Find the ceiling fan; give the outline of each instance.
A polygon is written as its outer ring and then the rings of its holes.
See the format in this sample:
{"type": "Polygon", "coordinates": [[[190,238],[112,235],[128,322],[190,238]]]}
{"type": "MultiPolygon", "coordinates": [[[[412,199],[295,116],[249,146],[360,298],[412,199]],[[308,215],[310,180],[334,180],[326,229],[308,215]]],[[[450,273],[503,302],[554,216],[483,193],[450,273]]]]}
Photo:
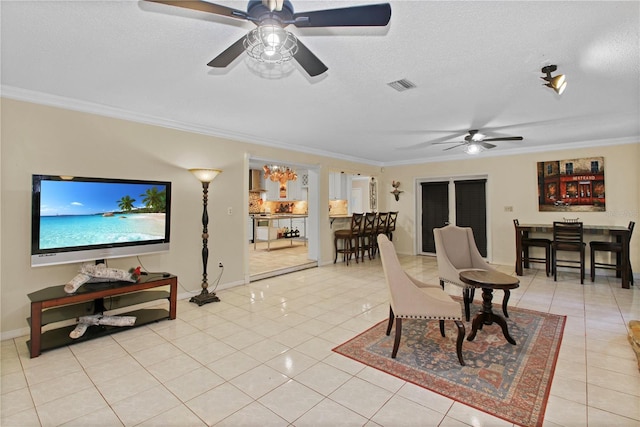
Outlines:
{"type": "Polygon", "coordinates": [[[300,40],[284,29],[291,24],[297,27],[381,26],[386,26],[390,20],[391,8],[388,3],[294,13],[292,3],[287,0],[249,0],[247,12],[199,0],[187,1],[177,0],[146,0],[146,1],[174,6],[250,21],[258,27],[238,40],[206,65],[220,69],[226,67],[245,51],[254,58],[268,62],[278,62],[277,58],[273,61],[269,60],[276,50],[287,49],[287,59],[294,58],[311,77],[324,73],[328,68],[300,40]],[[254,55],[252,48],[254,42],[261,46],[258,58],[254,55]]]}
{"type": "MultiPolygon", "coordinates": [[[[497,146],[488,142],[503,141],[514,141],[523,140],[523,136],[488,138],[477,130],[478,129],[468,130],[468,134],[464,138],[464,142],[459,143],[451,147],[446,148],[442,151],[450,150],[458,147],[465,146],[465,151],[470,154],[478,153],[483,148],[488,150],[497,146]]],[[[454,142],[433,142],[432,145],[445,144],[451,144],[454,142]]]]}

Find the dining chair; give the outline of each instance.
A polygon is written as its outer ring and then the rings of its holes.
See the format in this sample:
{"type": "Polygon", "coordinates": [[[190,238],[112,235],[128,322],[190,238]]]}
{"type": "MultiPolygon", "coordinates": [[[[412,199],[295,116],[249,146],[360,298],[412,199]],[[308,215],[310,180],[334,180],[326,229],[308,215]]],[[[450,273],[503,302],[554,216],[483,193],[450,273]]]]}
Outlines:
{"type": "Polygon", "coordinates": [[[378,212],[377,215],[375,228],[374,235],[374,245],[373,256],[374,258],[378,250],[377,245],[377,240],[375,237],[380,234],[385,234],[389,216],[389,212],[378,212]]]}
{"type": "Polygon", "coordinates": [[[395,231],[396,227],[398,212],[399,211],[392,211],[394,212],[389,212],[386,229],[385,233],[389,239],[389,240],[393,241],[393,232],[395,231]]]}
{"type": "Polygon", "coordinates": [[[376,212],[369,212],[364,214],[363,222],[360,228],[359,238],[360,240],[359,244],[360,246],[360,255],[363,261],[366,252],[370,261],[374,255],[374,251],[376,243],[375,242],[376,212]]]}
{"type": "Polygon", "coordinates": [[[358,263],[359,249],[359,235],[363,220],[364,215],[361,213],[353,213],[352,215],[350,227],[346,229],[336,230],[334,233],[334,243],[335,253],[334,264],[337,262],[338,254],[343,254],[343,259],[348,266],[352,255],[355,255],[356,263],[358,263]],[[342,242],[341,248],[339,248],[338,241],[342,242]]]}
{"type": "MultiPolygon", "coordinates": [[[[611,270],[616,270],[616,277],[621,277],[622,269],[626,266],[628,272],[630,283],[634,285],[633,273],[628,255],[626,260],[621,259],[623,250],[623,242],[615,241],[590,241],[590,274],[592,283],[595,279],[595,272],[596,268],[611,270]],[[616,262],[614,263],[596,262],[596,251],[601,252],[608,252],[616,255],[616,262]]],[[[635,223],[634,221],[630,221],[628,227],[629,232],[628,239],[630,242],[635,223]]]]}
{"type": "Polygon", "coordinates": [[[389,292],[390,300],[389,318],[386,335],[389,336],[395,320],[395,337],[391,357],[396,358],[401,339],[402,325],[403,319],[411,319],[438,320],[441,336],[445,338],[445,320],[453,320],[457,327],[458,333],[456,343],[456,352],[460,365],[465,366],[462,354],[462,345],[465,335],[465,327],[462,321],[462,312],[460,304],[452,299],[446,292],[437,285],[425,284],[415,279],[406,273],[400,263],[392,243],[385,234],[378,234],[377,241],[384,273],[389,292]]]}
{"type": "MultiPolygon", "coordinates": [[[[546,276],[549,276],[551,272],[551,246],[552,242],[551,239],[543,238],[534,238],[521,236],[522,263],[525,268],[529,268],[529,263],[545,263],[545,268],[546,276]],[[530,251],[532,247],[544,248],[545,254],[544,258],[540,257],[531,256],[530,251]]],[[[518,229],[519,223],[519,219],[513,219],[516,233],[522,233],[522,231],[518,229]]]]}
{"type": "Polygon", "coordinates": [[[555,282],[557,279],[557,273],[558,267],[573,268],[578,268],[580,271],[580,283],[584,285],[585,269],[585,244],[583,240],[583,222],[568,222],[554,221],[553,225],[552,260],[552,269],[555,282]],[[568,258],[558,259],[558,251],[569,252],[577,252],[579,255],[579,259],[568,258]]]}
{"type": "MultiPolygon", "coordinates": [[[[472,229],[468,227],[460,227],[452,225],[433,229],[435,244],[440,284],[443,289],[445,282],[461,287],[463,291],[463,298],[466,320],[470,321],[470,305],[475,293],[475,288],[465,283],[460,280],[460,272],[470,270],[486,270],[495,271],[496,269],[489,265],[482,257],[476,245],[472,229]]],[[[510,290],[504,290],[505,293],[502,306],[504,315],[508,318],[507,305],[510,295],[510,290]]]]}

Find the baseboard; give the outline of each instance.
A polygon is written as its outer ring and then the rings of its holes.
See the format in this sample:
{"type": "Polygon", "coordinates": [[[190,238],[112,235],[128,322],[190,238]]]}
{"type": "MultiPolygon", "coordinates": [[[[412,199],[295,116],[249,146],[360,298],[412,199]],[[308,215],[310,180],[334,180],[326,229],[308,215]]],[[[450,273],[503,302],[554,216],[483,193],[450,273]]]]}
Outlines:
{"type": "Polygon", "coordinates": [[[275,270],[262,273],[255,274],[250,276],[250,282],[261,280],[268,278],[290,273],[311,268],[314,268],[318,266],[318,262],[315,261],[307,263],[275,270]]]}

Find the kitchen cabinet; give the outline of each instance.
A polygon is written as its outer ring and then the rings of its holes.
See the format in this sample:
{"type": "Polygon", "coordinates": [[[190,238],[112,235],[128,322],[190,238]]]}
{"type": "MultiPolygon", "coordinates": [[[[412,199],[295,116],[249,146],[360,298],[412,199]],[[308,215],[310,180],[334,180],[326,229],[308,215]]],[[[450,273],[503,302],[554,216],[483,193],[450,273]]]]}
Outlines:
{"type": "Polygon", "coordinates": [[[247,228],[247,232],[248,240],[250,243],[253,242],[254,237],[253,234],[254,229],[253,228],[253,223],[254,221],[252,216],[249,216],[248,221],[247,228]]]}
{"type": "Polygon", "coordinates": [[[346,192],[346,181],[345,174],[337,172],[333,172],[329,174],[329,198],[332,200],[344,200],[346,192]]]}
{"type": "Polygon", "coordinates": [[[271,179],[268,179],[264,181],[264,187],[267,191],[266,192],[266,200],[272,200],[276,201],[280,199],[279,194],[279,182],[275,182],[270,180],[271,179]]]}
{"type": "Polygon", "coordinates": [[[287,199],[290,200],[296,201],[300,200],[304,200],[302,193],[302,181],[300,177],[294,181],[287,181],[287,199]]]}
{"type": "Polygon", "coordinates": [[[329,200],[349,200],[351,191],[350,192],[352,181],[352,176],[344,173],[330,173],[329,182],[329,200]]]}

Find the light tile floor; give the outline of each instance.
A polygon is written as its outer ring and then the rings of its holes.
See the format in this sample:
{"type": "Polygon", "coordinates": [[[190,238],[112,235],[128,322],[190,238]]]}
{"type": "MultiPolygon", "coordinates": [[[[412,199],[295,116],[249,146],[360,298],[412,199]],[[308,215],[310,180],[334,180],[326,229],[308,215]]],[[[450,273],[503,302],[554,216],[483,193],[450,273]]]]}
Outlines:
{"type": "Polygon", "coordinates": [[[282,274],[282,272],[291,272],[288,270],[302,269],[302,267],[317,266],[317,262],[308,259],[308,247],[299,241],[283,240],[279,240],[270,243],[270,250],[267,250],[267,242],[258,242],[255,246],[253,243],[249,244],[249,266],[251,281],[275,275],[282,274]]]}
{"type": "MultiPolygon", "coordinates": [[[[387,317],[387,292],[379,259],[362,263],[328,265],[217,292],[222,301],[199,307],[184,300],[179,302],[177,320],[163,321],[91,341],[43,353],[39,358],[29,359],[24,337],[1,342],[1,426],[26,426],[300,426],[505,426],[509,423],[331,352],[332,348],[387,317]]],[[[562,273],[557,283],[535,270],[527,270],[520,287],[512,292],[511,305],[568,316],[545,418],[544,426],[640,426],[640,377],[636,359],[626,339],[628,320],[640,318],[640,292],[637,285],[629,290],[621,289],[618,280],[601,276],[581,286],[575,273],[562,273]]],[[[400,256],[406,270],[418,278],[437,284],[437,271],[434,257],[400,256]]],[[[499,266],[501,271],[512,274],[513,267],[499,266]]],[[[446,287],[451,294],[459,294],[459,289],[446,287]]]]}

